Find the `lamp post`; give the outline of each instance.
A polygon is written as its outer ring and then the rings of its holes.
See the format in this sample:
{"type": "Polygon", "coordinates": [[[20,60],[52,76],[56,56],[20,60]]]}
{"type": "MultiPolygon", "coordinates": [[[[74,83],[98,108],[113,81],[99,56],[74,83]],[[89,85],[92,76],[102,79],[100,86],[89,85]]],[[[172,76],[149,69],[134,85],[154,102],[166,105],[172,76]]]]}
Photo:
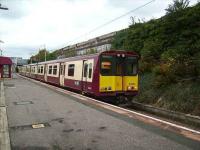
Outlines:
{"type": "Polygon", "coordinates": [[[45,56],[45,63],[46,61],[46,45],[44,44],[45,56]]]}

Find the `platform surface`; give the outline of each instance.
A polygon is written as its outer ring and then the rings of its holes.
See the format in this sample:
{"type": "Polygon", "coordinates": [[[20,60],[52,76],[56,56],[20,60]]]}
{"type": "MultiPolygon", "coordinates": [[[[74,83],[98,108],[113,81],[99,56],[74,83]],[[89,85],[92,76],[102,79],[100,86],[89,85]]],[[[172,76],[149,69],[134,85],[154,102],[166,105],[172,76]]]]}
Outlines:
{"type": "Polygon", "coordinates": [[[64,150],[136,150],[179,150],[200,149],[200,143],[165,130],[152,126],[136,120],[124,117],[113,112],[113,113],[100,108],[94,108],[90,106],[79,102],[74,98],[67,95],[61,94],[53,90],[24,79],[20,77],[16,77],[15,79],[4,81],[6,105],[7,105],[7,111],[10,137],[12,149],[17,150],[64,150]]]}

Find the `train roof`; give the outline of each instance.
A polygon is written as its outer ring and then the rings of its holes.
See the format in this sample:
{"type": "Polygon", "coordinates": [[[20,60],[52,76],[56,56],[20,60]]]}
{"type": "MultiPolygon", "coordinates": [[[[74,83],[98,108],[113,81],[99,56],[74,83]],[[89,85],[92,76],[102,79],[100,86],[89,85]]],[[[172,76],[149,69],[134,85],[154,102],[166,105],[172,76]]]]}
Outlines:
{"type": "Polygon", "coordinates": [[[8,57],[6,57],[0,56],[0,65],[6,65],[4,64],[8,65],[12,65],[12,60],[8,57]]]}
{"type": "Polygon", "coordinates": [[[39,65],[48,64],[55,63],[59,63],[67,61],[70,61],[68,60],[73,61],[83,59],[87,59],[96,57],[102,54],[111,54],[120,53],[124,53],[126,54],[138,56],[138,54],[132,51],[118,50],[113,50],[109,51],[104,51],[100,53],[98,53],[87,55],[83,55],[72,57],[60,59],[48,61],[36,63],[28,64],[29,65],[33,66],[38,64],[39,65]]]}
{"type": "Polygon", "coordinates": [[[54,60],[44,62],[40,62],[38,63],[39,65],[42,64],[46,64],[49,63],[47,64],[52,63],[57,63],[64,62],[70,60],[72,61],[81,59],[92,58],[99,55],[99,53],[97,53],[95,54],[86,55],[82,56],[78,56],[66,58],[54,60]]]}

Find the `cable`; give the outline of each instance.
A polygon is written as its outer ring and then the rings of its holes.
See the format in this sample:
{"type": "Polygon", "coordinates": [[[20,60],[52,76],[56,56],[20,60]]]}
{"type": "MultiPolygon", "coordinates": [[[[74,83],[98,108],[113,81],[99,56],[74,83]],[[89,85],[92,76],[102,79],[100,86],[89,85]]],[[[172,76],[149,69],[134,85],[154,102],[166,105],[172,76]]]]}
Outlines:
{"type": "Polygon", "coordinates": [[[109,21],[95,28],[84,34],[83,34],[80,36],[76,38],[71,41],[68,42],[67,45],[72,42],[84,36],[88,35],[97,30],[115,21],[123,17],[128,15],[129,14],[138,10],[154,2],[155,1],[157,0],[152,0],[148,2],[136,8],[135,8],[132,10],[124,14],[109,21]]]}

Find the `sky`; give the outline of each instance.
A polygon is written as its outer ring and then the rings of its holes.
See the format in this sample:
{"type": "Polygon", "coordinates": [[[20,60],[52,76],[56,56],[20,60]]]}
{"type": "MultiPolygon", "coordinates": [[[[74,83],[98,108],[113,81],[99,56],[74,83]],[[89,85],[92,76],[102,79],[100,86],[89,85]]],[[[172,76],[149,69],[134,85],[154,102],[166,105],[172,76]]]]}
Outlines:
{"type": "MultiPolygon", "coordinates": [[[[131,17],[135,17],[135,20],[142,19],[146,21],[160,17],[166,14],[165,10],[173,0],[156,0],[146,6],[131,13],[126,16],[115,21],[91,33],[88,33],[97,27],[110,21],[151,1],[152,0],[0,0],[1,5],[10,9],[8,10],[0,10],[0,40],[5,43],[0,43],[0,47],[3,51],[4,56],[29,58],[32,55],[36,54],[40,49],[46,48],[51,51],[80,42],[108,33],[126,28],[131,24],[131,17]]],[[[190,5],[195,5],[198,0],[190,0],[190,5]]]]}

